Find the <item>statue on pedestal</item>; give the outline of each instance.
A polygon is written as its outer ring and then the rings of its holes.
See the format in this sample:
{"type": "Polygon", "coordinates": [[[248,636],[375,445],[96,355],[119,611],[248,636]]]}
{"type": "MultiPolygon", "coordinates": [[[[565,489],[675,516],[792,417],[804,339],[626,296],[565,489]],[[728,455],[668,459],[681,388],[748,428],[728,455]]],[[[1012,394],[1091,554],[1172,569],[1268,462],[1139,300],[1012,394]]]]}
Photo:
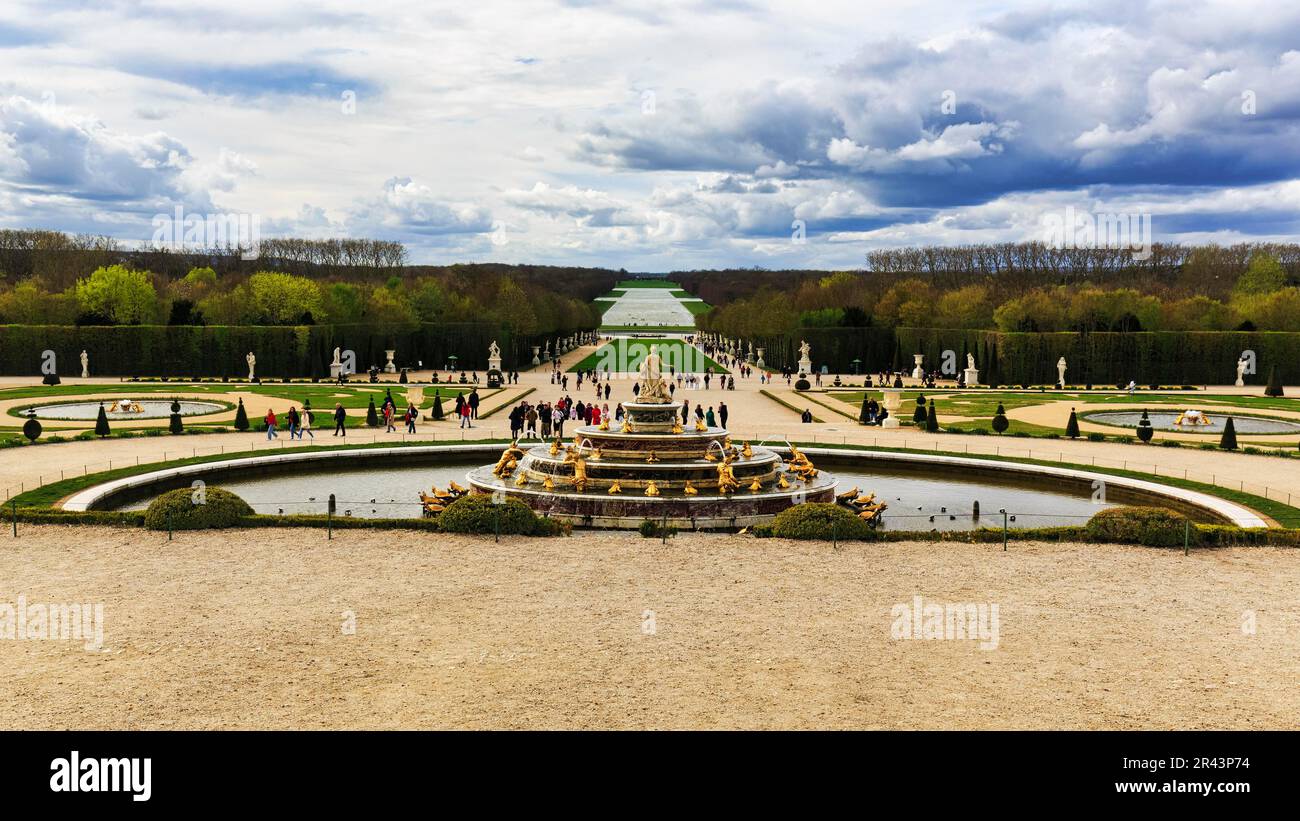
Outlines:
{"type": "Polygon", "coordinates": [[[1243,357],[1244,358],[1239,359],[1236,366],[1236,379],[1234,383],[1236,387],[1244,387],[1244,374],[1249,365],[1249,360],[1243,357]]]}
{"type": "Polygon", "coordinates": [[[812,370],[812,365],[810,357],[811,347],[805,340],[801,340],[801,344],[799,349],[801,356],[799,363],[799,376],[806,376],[810,374],[812,370]]]}
{"type": "Polygon", "coordinates": [[[979,385],[979,371],[975,365],[975,360],[973,354],[967,353],[967,367],[964,373],[964,382],[966,387],[973,387],[979,385]]]}
{"type": "Polygon", "coordinates": [[[663,404],[671,403],[671,395],[667,384],[662,376],[662,362],[656,345],[652,345],[649,352],[639,367],[640,389],[637,398],[638,403],[663,404]]]}
{"type": "Polygon", "coordinates": [[[341,348],[336,347],[333,352],[333,359],[330,365],[330,373],[331,379],[338,380],[342,373],[341,348]]]}
{"type": "Polygon", "coordinates": [[[248,376],[248,381],[253,381],[255,378],[255,373],[256,357],[251,351],[246,356],[246,360],[249,369],[248,376]]]}
{"type": "Polygon", "coordinates": [[[1067,362],[1064,356],[1059,358],[1056,366],[1058,371],[1058,385],[1064,389],[1066,383],[1065,376],[1067,368],[1067,362]]]}
{"type": "Polygon", "coordinates": [[[83,350],[80,355],[80,360],[82,369],[81,378],[89,378],[89,373],[88,365],[89,363],[89,357],[87,352],[83,350]]]}

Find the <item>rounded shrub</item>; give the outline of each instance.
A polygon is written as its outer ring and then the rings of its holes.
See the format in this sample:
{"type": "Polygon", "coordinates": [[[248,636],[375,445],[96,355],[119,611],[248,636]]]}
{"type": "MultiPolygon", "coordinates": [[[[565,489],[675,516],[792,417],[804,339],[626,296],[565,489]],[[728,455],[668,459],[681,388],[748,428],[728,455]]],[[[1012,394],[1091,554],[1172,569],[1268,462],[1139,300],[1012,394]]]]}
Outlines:
{"type": "Polygon", "coordinates": [[[808,391],[811,387],[810,383],[806,378],[801,378],[795,381],[794,386],[795,390],[800,391],[808,391]]]}
{"type": "Polygon", "coordinates": [[[186,487],[163,493],[151,502],[145,513],[145,527],[155,530],[190,530],[233,527],[239,525],[241,517],[253,515],[254,511],[243,499],[234,493],[220,488],[206,487],[201,493],[192,488],[186,487]]]}
{"type": "Polygon", "coordinates": [[[491,534],[498,532],[505,534],[532,535],[545,528],[538,525],[539,517],[526,505],[517,499],[508,499],[495,504],[491,494],[472,494],[456,499],[438,516],[438,528],[446,532],[480,534],[491,534]]]}
{"type": "MultiPolygon", "coordinates": [[[[1190,521],[1188,517],[1167,508],[1142,506],[1122,506],[1101,511],[1090,519],[1085,529],[1088,538],[1095,541],[1124,543],[1163,547],[1182,546],[1190,521]]],[[[1196,544],[1200,534],[1195,526],[1190,526],[1190,542],[1196,544]]]]}
{"type": "Polygon", "coordinates": [[[804,503],[789,508],[777,515],[771,525],[772,536],[784,538],[810,540],[855,539],[868,538],[872,529],[869,524],[844,507],[830,503],[804,503]]]}

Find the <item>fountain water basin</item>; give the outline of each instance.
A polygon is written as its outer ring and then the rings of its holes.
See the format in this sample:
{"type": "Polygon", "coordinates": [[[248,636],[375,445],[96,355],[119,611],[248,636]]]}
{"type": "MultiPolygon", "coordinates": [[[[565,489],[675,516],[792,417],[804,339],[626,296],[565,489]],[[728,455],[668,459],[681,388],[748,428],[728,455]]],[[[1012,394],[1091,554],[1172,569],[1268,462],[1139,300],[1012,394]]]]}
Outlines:
{"type": "Polygon", "coordinates": [[[725,428],[683,428],[680,421],[681,402],[662,403],[625,403],[626,423],[623,427],[583,426],[574,431],[571,444],[540,444],[526,448],[512,446],[498,463],[474,469],[466,476],[473,491],[518,499],[536,511],[581,526],[609,528],[637,528],[646,518],[675,526],[701,529],[741,527],[765,522],[796,503],[833,501],[837,478],[825,472],[787,464],[770,448],[733,442],[725,428]]]}

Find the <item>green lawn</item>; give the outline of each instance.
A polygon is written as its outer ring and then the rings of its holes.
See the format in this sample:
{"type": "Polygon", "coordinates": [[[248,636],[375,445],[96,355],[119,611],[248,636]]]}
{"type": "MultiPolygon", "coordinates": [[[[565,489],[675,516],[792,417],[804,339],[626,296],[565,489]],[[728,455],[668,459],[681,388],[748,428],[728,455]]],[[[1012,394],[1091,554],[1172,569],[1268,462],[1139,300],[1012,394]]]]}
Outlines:
{"type": "Polygon", "coordinates": [[[630,373],[637,372],[651,345],[656,346],[663,360],[663,370],[667,374],[672,365],[680,372],[702,372],[705,368],[712,367],[714,373],[727,373],[728,371],[697,348],[678,339],[652,338],[631,339],[621,338],[605,344],[582,360],[569,368],[569,372],[585,371],[595,368],[612,372],[630,373]]]}

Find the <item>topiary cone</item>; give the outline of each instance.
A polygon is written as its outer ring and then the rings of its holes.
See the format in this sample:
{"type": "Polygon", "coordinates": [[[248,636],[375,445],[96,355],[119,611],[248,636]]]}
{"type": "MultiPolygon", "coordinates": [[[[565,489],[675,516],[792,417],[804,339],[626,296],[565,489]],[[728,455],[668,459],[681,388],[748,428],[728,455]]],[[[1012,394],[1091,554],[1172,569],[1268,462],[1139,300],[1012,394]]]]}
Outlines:
{"type": "Polygon", "coordinates": [[[935,405],[933,398],[929,402],[925,420],[925,427],[926,431],[931,433],[939,431],[939,427],[935,405]]]}
{"type": "Polygon", "coordinates": [[[431,418],[435,421],[442,421],[444,418],[444,411],[440,394],[440,390],[436,390],[431,412],[431,418]]]}
{"type": "Polygon", "coordinates": [[[1280,397],[1284,396],[1284,390],[1276,366],[1270,366],[1270,373],[1267,388],[1266,386],[1265,395],[1271,397],[1280,397]]]}
{"type": "Polygon", "coordinates": [[[234,422],[234,428],[238,431],[247,431],[250,426],[249,422],[242,398],[238,399],[238,405],[234,422]]]}
{"type": "Polygon", "coordinates": [[[95,434],[101,437],[105,437],[109,436],[111,432],[105,408],[101,401],[99,408],[95,428],[95,434]]]}
{"type": "Polygon", "coordinates": [[[1236,450],[1238,446],[1235,431],[1235,425],[1232,417],[1230,415],[1226,421],[1220,444],[1220,448],[1227,450],[1236,450]]]}
{"type": "Polygon", "coordinates": [[[1070,438],[1075,439],[1081,435],[1077,416],[1074,408],[1072,408],[1066,427],[1066,435],[1070,438]]]}
{"type": "Polygon", "coordinates": [[[366,419],[367,426],[372,427],[378,427],[379,423],[376,407],[372,396],[369,401],[366,419]]]}

